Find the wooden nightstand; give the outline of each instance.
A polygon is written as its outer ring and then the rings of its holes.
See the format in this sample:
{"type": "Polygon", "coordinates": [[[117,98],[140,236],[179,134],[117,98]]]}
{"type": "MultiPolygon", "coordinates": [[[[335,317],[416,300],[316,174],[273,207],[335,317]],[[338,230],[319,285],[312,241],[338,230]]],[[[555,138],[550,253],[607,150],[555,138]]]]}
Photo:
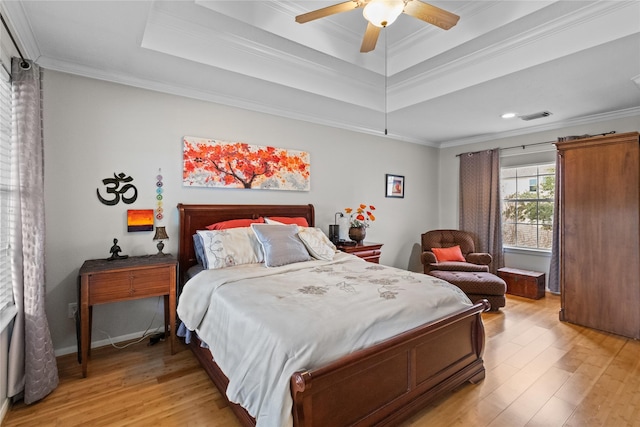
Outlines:
{"type": "Polygon", "coordinates": [[[337,249],[344,252],[352,254],[364,259],[369,262],[375,263],[379,263],[381,252],[381,248],[384,244],[369,242],[363,242],[363,243],[351,246],[339,245],[341,244],[336,245],[337,249]]]}
{"type": "Polygon", "coordinates": [[[165,334],[170,338],[171,354],[175,354],[176,294],[177,261],[172,255],[161,256],[149,255],[109,261],[105,259],[89,260],[85,261],[79,271],[79,296],[80,332],[79,343],[83,377],[87,377],[87,367],[91,344],[92,313],[93,305],[123,301],[164,295],[165,326],[165,334]]]}

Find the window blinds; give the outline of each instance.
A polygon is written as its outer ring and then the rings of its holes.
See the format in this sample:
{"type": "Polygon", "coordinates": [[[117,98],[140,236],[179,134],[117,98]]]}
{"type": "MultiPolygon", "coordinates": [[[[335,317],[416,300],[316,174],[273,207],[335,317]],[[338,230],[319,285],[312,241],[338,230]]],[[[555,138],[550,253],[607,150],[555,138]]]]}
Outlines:
{"type": "Polygon", "coordinates": [[[8,306],[13,305],[12,277],[10,245],[15,222],[12,213],[12,167],[13,163],[11,133],[11,94],[10,77],[3,67],[0,67],[0,313],[8,306]]]}

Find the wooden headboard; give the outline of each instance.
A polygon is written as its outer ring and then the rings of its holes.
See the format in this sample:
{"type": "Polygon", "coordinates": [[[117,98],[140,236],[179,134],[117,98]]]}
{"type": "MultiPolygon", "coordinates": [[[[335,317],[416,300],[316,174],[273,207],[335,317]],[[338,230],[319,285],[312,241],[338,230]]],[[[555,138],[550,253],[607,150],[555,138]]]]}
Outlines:
{"type": "Polygon", "coordinates": [[[304,205],[225,205],[203,204],[178,204],[180,234],[178,252],[179,273],[182,281],[182,277],[189,268],[197,263],[193,246],[193,235],[198,230],[203,230],[208,225],[222,221],[247,218],[256,219],[260,217],[305,217],[310,226],[315,226],[314,206],[310,204],[304,205]]]}

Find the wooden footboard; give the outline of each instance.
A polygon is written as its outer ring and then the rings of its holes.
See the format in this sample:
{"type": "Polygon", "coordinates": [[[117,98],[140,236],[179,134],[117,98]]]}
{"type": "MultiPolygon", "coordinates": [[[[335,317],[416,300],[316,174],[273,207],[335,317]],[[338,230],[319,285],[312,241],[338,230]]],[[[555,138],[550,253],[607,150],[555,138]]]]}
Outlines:
{"type": "Polygon", "coordinates": [[[480,314],[490,307],[484,299],[468,310],[445,319],[404,333],[373,347],[359,351],[321,368],[310,371],[296,373],[291,379],[291,387],[294,404],[294,425],[298,427],[377,425],[395,425],[433,400],[452,390],[467,381],[476,382],[484,378],[484,369],[482,357],[484,342],[484,330],[480,314]]]}
{"type": "MultiPolygon", "coordinates": [[[[348,355],[326,366],[314,370],[295,373],[291,380],[291,390],[294,403],[293,413],[295,427],[394,425],[421,409],[428,403],[446,394],[467,381],[475,383],[483,379],[485,373],[482,357],[485,339],[481,313],[489,308],[488,302],[483,300],[466,310],[447,318],[425,325],[392,338],[372,347],[348,355]]],[[[211,353],[194,342],[190,347],[216,386],[225,397],[228,380],[211,358],[211,353]]],[[[243,426],[255,426],[255,420],[238,404],[228,403],[243,426]]]]}

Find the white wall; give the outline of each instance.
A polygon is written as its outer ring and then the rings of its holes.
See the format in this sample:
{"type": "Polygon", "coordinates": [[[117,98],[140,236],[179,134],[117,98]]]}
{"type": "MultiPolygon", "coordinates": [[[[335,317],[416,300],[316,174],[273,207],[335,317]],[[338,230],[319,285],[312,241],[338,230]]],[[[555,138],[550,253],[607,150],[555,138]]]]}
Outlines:
{"type": "MultiPolygon", "coordinates": [[[[504,147],[554,140],[559,136],[615,131],[624,132],[640,129],[640,116],[498,140],[485,143],[437,149],[303,122],[46,70],[44,75],[45,194],[47,235],[46,258],[47,314],[57,355],[76,351],[74,322],[67,318],[67,304],[77,301],[77,271],[85,259],[108,258],[113,238],[118,238],[124,254],[137,255],[156,253],[152,232],[130,233],[126,232],[126,209],[155,208],[155,178],[160,167],[164,178],[164,203],[166,218],[158,225],[166,225],[169,237],[165,251],[176,254],[178,230],[176,203],[314,203],[317,225],[327,232],[335,212],[360,203],[374,204],[377,208],[377,219],[368,230],[367,240],[385,243],[380,263],[414,271],[423,271],[419,260],[421,232],[435,228],[456,228],[458,224],[458,159],[455,154],[487,148],[504,147]],[[311,155],[311,192],[185,188],[181,183],[182,139],[186,135],[208,137],[308,151],[311,155]],[[121,172],[131,175],[138,190],[138,200],[132,205],[105,206],[97,200],[96,189],[104,190],[101,180],[121,172]],[[405,199],[384,198],[385,173],[405,175],[405,199]]],[[[162,306],[155,298],[94,307],[94,344],[104,345],[106,337],[100,330],[120,339],[134,336],[145,328],[155,315],[154,327],[162,324],[162,306]]],[[[548,272],[548,257],[517,254],[506,254],[505,261],[508,266],[548,272]]],[[[551,147],[531,148],[529,152],[548,151],[551,147]]]]}
{"type": "MultiPolygon", "coordinates": [[[[556,140],[561,136],[589,134],[593,135],[613,131],[620,133],[640,130],[640,116],[603,121],[561,129],[545,131],[487,142],[443,148],[439,151],[439,172],[438,176],[439,188],[439,212],[440,224],[442,228],[457,228],[459,221],[458,189],[459,185],[459,159],[456,155],[462,153],[494,148],[519,147],[523,145],[556,140]]],[[[538,253],[528,254],[518,251],[505,253],[505,265],[509,267],[545,272],[548,280],[549,263],[550,259],[548,254],[538,253]]],[[[555,145],[547,144],[501,151],[501,161],[509,161],[513,163],[513,156],[518,156],[518,161],[527,162],[527,158],[538,161],[542,158],[554,158],[555,145]]]]}
{"type": "MultiPolygon", "coordinates": [[[[160,225],[166,225],[169,238],[164,252],[177,253],[178,219],[176,203],[232,203],[315,204],[317,225],[327,232],[335,212],[360,203],[374,204],[377,208],[377,219],[368,230],[367,240],[385,243],[380,263],[421,272],[419,257],[420,233],[438,226],[437,194],[438,154],[436,149],[228,107],[181,97],[45,70],[44,75],[44,131],[45,147],[46,259],[47,313],[55,349],[60,354],[77,351],[74,324],[67,316],[67,304],[76,301],[78,269],[85,259],[108,258],[113,238],[118,238],[123,254],[138,255],[156,253],[152,232],[127,233],[126,228],[126,209],[154,209],[156,176],[160,167],[164,178],[164,204],[166,216],[160,225]],[[207,137],[308,151],[311,156],[311,192],[188,188],[182,187],[182,138],[186,135],[207,137]],[[101,180],[121,172],[133,176],[139,199],[132,205],[105,206],[97,200],[96,189],[106,195],[101,180]],[[385,173],[405,175],[405,199],[384,198],[385,173]]],[[[162,306],[154,299],[95,306],[93,341],[104,342],[105,336],[97,330],[107,331],[112,337],[125,337],[144,329],[156,313],[155,326],[162,324],[162,306]]]]}

